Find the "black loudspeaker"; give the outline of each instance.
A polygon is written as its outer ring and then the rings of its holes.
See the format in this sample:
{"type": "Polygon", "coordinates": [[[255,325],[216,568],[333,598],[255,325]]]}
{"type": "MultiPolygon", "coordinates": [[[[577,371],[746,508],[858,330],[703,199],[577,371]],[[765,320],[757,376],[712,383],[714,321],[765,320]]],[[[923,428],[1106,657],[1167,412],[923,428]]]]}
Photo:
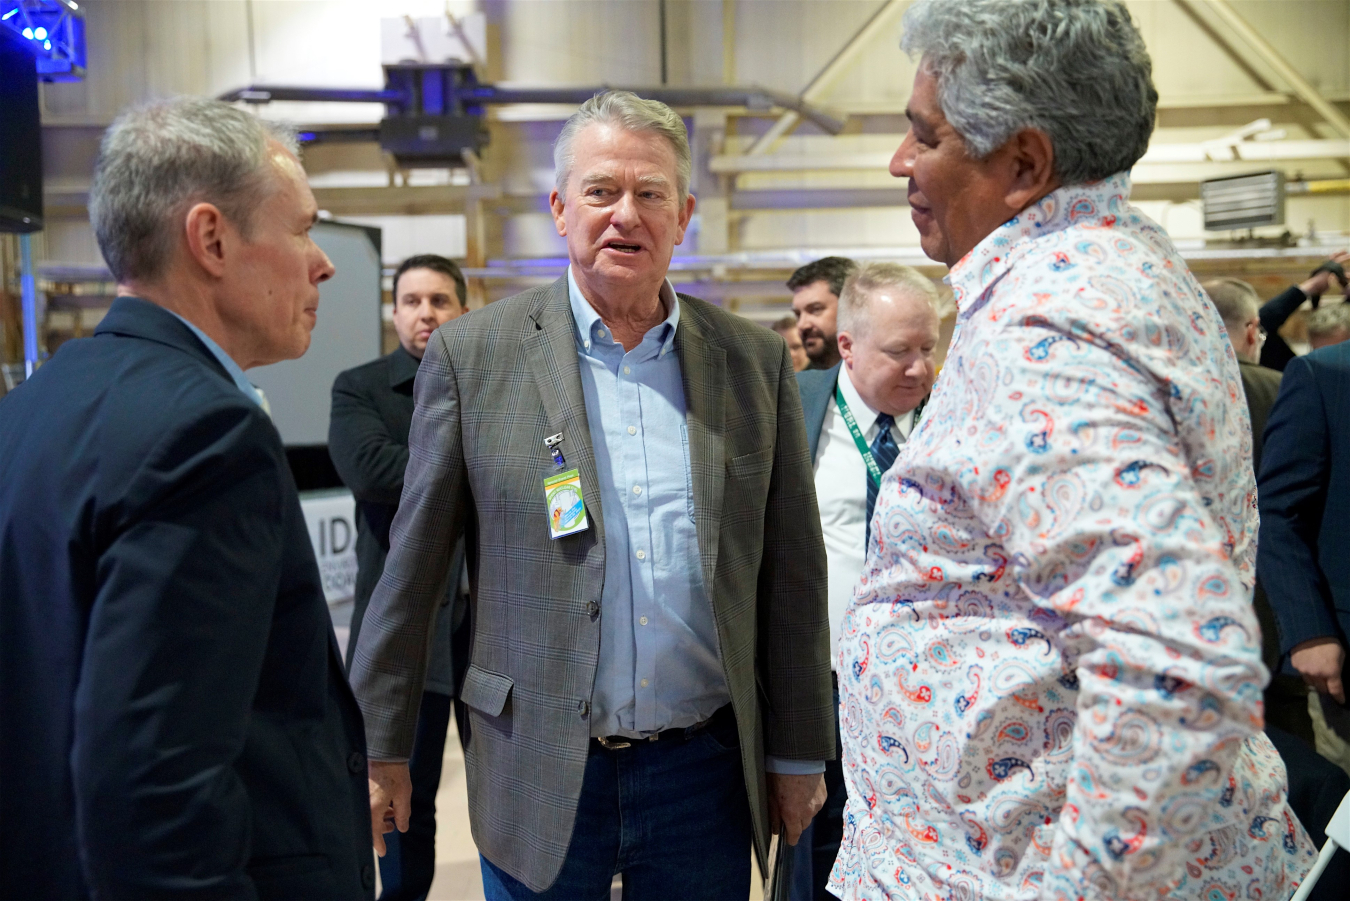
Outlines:
{"type": "Polygon", "coordinates": [[[42,162],[38,78],[35,58],[26,41],[5,27],[0,27],[0,232],[31,232],[43,229],[42,162]]]}

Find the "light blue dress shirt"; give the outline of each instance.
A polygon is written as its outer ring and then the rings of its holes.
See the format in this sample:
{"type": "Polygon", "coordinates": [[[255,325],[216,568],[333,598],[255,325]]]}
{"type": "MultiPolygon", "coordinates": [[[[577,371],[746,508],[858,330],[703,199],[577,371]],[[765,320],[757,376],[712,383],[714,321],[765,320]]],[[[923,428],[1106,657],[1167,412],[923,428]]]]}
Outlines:
{"type": "Polygon", "coordinates": [[[208,336],[190,321],[171,310],[167,310],[189,328],[221,364],[239,389],[247,397],[266,411],[266,407],[261,392],[247,378],[243,369],[208,336]]]}
{"type": "MultiPolygon", "coordinates": [[[[568,279],[583,395],[600,488],[599,507],[603,518],[606,560],[600,619],[600,652],[591,706],[591,735],[639,737],[704,721],[731,700],[719,656],[717,631],[702,572],[695,523],[682,371],[673,345],[680,315],[679,299],[668,282],[662,283],[661,298],[669,315],[627,353],[580,292],[569,268],[568,279]]],[[[768,770],[783,773],[823,772],[823,762],[767,759],[768,770]]]]}

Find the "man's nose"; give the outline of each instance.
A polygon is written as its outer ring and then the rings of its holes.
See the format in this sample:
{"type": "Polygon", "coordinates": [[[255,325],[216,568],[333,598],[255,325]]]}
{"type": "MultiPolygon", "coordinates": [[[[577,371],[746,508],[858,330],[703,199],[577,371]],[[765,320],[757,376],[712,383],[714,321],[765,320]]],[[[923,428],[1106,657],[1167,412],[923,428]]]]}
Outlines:
{"type": "Polygon", "coordinates": [[[893,177],[902,178],[909,178],[913,173],[914,151],[913,153],[914,142],[911,129],[905,136],[892,158],[889,165],[889,172],[893,177]]]}
{"type": "Polygon", "coordinates": [[[328,256],[319,248],[315,244],[315,249],[318,254],[318,262],[313,271],[313,280],[314,284],[326,281],[332,277],[335,273],[335,268],[328,256]]]}
{"type": "Polygon", "coordinates": [[[611,222],[622,227],[629,227],[637,221],[637,206],[635,196],[625,191],[611,207],[611,222]]]}

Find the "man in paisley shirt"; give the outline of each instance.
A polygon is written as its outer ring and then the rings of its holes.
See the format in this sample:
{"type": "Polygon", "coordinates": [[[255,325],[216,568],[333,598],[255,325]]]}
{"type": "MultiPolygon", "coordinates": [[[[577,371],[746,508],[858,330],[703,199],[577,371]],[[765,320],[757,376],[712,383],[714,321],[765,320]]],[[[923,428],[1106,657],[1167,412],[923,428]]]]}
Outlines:
{"type": "Polygon", "coordinates": [[[889,168],[908,180],[910,206],[926,255],[947,264],[958,310],[957,332],[925,414],[880,485],[865,568],[843,625],[838,662],[848,807],[831,889],[843,898],[1286,899],[1313,863],[1315,846],[1288,808],[1285,766],[1263,733],[1261,638],[1251,601],[1257,520],[1249,425],[1237,363],[1218,315],[1162,230],[1129,205],[1129,169],[1147,149],[1157,101],[1147,50],[1123,5],[1113,0],[919,0],[906,13],[902,48],[921,59],[907,113],[911,127],[889,168]]]}

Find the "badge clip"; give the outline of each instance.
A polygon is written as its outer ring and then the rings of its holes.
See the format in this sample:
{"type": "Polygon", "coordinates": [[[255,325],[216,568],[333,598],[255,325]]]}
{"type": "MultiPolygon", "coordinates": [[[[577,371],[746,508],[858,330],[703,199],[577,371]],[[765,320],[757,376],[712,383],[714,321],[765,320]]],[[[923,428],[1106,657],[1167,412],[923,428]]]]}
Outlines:
{"type": "Polygon", "coordinates": [[[548,448],[552,455],[555,466],[559,469],[565,468],[566,462],[559,446],[564,439],[563,432],[544,438],[544,443],[548,448]]]}

